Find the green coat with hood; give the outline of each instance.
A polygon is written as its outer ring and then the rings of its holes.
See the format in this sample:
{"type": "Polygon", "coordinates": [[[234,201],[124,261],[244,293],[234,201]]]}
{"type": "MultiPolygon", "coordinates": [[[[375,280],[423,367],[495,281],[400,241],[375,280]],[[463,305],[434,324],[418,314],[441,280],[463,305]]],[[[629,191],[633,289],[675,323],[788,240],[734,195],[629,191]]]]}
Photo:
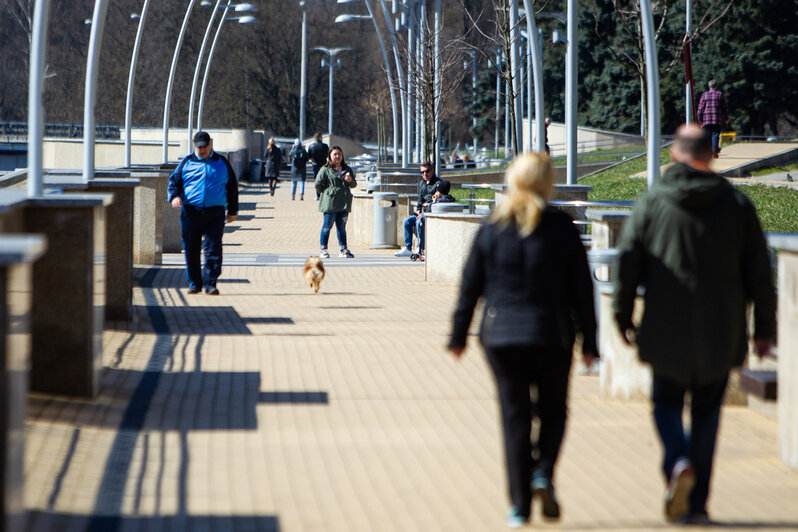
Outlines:
{"type": "Polygon", "coordinates": [[[326,165],[319,170],[314,183],[316,191],[320,194],[320,198],[318,210],[323,213],[340,212],[342,211],[351,212],[352,200],[353,197],[350,189],[356,187],[357,183],[355,177],[355,172],[345,163],[342,167],[343,174],[339,175],[335,169],[326,165]],[[352,178],[351,182],[344,181],[343,176],[347,172],[351,174],[352,178]]]}
{"type": "Polygon", "coordinates": [[[776,299],[766,242],[754,207],[746,196],[720,176],[695,169],[682,163],[675,163],[641,199],[626,224],[620,236],[618,261],[614,270],[614,312],[620,331],[632,328],[632,309],[638,286],[644,287],[644,314],[637,333],[640,360],[651,364],[655,373],[684,386],[701,386],[725,377],[731,369],[743,363],[747,352],[746,304],[754,302],[754,335],[758,338],[774,340],[776,299]]]}

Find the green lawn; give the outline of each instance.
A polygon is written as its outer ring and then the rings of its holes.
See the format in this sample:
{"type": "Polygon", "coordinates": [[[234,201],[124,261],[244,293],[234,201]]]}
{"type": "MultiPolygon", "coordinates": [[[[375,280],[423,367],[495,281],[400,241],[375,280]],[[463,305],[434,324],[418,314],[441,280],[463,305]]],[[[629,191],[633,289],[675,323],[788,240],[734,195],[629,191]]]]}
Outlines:
{"type": "Polygon", "coordinates": [[[767,175],[775,173],[792,171],[794,170],[798,170],[798,163],[794,163],[787,165],[761,168],[750,172],[750,176],[760,176],[767,175]]]}

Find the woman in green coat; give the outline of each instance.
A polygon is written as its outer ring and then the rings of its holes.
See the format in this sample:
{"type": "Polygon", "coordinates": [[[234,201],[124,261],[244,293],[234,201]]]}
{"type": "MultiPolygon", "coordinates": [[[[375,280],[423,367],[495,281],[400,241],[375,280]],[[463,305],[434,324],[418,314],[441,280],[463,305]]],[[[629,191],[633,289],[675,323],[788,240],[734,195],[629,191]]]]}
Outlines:
{"type": "Polygon", "coordinates": [[[346,240],[346,225],[348,214],[351,210],[353,196],[350,189],[356,187],[355,172],[345,163],[342,149],[338,146],[333,146],[330,150],[327,157],[327,163],[319,170],[314,183],[316,191],[320,195],[319,210],[324,215],[320,238],[321,251],[319,257],[324,258],[330,258],[327,249],[330,231],[335,223],[340,250],[339,256],[343,258],[354,258],[353,254],[348,250],[346,240]]]}

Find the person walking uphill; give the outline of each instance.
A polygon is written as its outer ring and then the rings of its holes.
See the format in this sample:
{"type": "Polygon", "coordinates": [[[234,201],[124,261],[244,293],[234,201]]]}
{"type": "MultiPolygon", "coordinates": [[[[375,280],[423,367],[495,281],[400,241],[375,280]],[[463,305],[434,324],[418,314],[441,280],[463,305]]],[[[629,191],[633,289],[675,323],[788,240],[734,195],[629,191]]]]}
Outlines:
{"type": "MultiPolygon", "coordinates": [[[[312,168],[314,181],[317,176],[320,169],[326,164],[329,151],[328,145],[322,142],[322,137],[320,133],[315,133],[314,137],[315,141],[309,147],[307,151],[313,165],[312,168]]],[[[317,192],[316,198],[317,202],[320,198],[319,196],[317,192]]]]}
{"type": "Polygon", "coordinates": [[[640,358],[653,369],[652,396],[654,421],[664,448],[662,468],[668,486],[664,514],[669,521],[684,519],[687,523],[704,524],[708,522],[707,504],[720,409],[730,370],[744,362],[747,351],[747,303],[754,302],[754,343],[756,354],[761,357],[768,352],[774,340],[776,300],[766,242],[753,205],[742,192],[708,168],[713,155],[709,133],[695,124],[680,126],[670,154],[676,162],[640,200],[621,233],[618,260],[614,273],[614,311],[618,327],[627,343],[637,342],[640,358]],[[645,288],[644,313],[638,329],[632,323],[633,306],[639,285],[645,288]],[[685,392],[691,392],[691,428],[686,432],[682,424],[685,392]]]}
{"type": "Polygon", "coordinates": [[[331,228],[335,223],[340,252],[339,256],[343,258],[354,258],[353,254],[347,249],[346,226],[348,214],[351,210],[353,196],[350,189],[356,187],[355,172],[344,162],[344,155],[341,148],[334,145],[329,151],[327,162],[319,171],[314,183],[317,194],[320,196],[319,211],[324,214],[320,238],[321,249],[320,258],[330,258],[327,249],[331,228]]]}
{"type": "Polygon", "coordinates": [[[292,161],[291,168],[291,200],[295,200],[297,185],[299,183],[300,193],[300,201],[304,200],[305,183],[306,173],[306,166],[308,159],[308,155],[301,143],[300,139],[296,139],[289,155],[292,161]]]}
{"type": "Polygon", "coordinates": [[[201,131],[196,133],[193,139],[195,151],[183,159],[176,169],[170,176],[168,188],[168,200],[175,209],[180,209],[181,230],[189,285],[188,294],[200,293],[203,286],[208,295],[220,295],[216,285],[222,266],[222,238],[225,222],[235,222],[238,210],[238,185],[235,173],[225,157],[213,151],[211,138],[207,132],[201,131]],[[200,266],[201,250],[205,251],[205,266],[200,266]]]}
{"type": "Polygon", "coordinates": [[[268,179],[271,196],[274,196],[277,181],[279,174],[282,161],[282,154],[279,148],[276,144],[273,138],[270,138],[263,158],[265,162],[264,173],[268,179]]]}
{"type": "Polygon", "coordinates": [[[530,520],[533,495],[541,500],[544,519],[559,520],[560,508],[553,486],[554,472],[566,425],[567,393],[575,332],[583,335],[582,352],[586,366],[597,356],[593,290],[586,254],[579,235],[568,215],[545,205],[554,188],[554,170],[547,155],[534,153],[519,156],[506,171],[510,194],[478,231],[465,267],[448,349],[457,359],[462,355],[474,309],[480,296],[485,299],[480,338],[497,383],[503,425],[507,476],[512,506],[507,516],[507,526],[521,527],[530,520]],[[529,389],[537,387],[537,407],[540,429],[533,456],[533,443],[530,438],[533,412],[529,389]]]}
{"type": "Polygon", "coordinates": [[[729,122],[728,106],[725,97],[722,92],[717,90],[717,81],[711,80],[708,84],[709,90],[702,94],[698,106],[696,115],[702,126],[710,132],[712,141],[712,155],[715,159],[719,157],[720,149],[719,145],[720,135],[724,126],[729,122]]]}

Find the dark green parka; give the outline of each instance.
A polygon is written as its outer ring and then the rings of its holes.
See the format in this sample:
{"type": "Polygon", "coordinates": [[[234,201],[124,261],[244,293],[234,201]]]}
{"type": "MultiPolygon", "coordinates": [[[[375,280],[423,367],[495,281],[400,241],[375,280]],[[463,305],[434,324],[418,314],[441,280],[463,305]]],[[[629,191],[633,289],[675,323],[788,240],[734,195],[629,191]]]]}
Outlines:
{"type": "Polygon", "coordinates": [[[640,359],[650,364],[656,373],[685,386],[698,386],[716,381],[744,362],[747,351],[746,304],[754,302],[755,337],[774,340],[776,299],[766,242],[754,207],[745,195],[720,176],[676,162],[641,199],[623,229],[619,244],[619,256],[614,272],[614,310],[618,326],[622,331],[632,327],[632,309],[638,286],[645,288],[643,318],[637,333],[640,359]]]}
{"type": "Polygon", "coordinates": [[[343,174],[339,175],[335,169],[326,165],[319,170],[314,183],[316,191],[320,194],[320,198],[318,210],[323,213],[338,212],[344,211],[351,212],[352,200],[353,197],[350,189],[355,188],[357,184],[354,171],[349,166],[344,164],[342,167],[343,174]],[[347,172],[351,174],[352,178],[351,182],[344,181],[343,176],[347,172]]]}

